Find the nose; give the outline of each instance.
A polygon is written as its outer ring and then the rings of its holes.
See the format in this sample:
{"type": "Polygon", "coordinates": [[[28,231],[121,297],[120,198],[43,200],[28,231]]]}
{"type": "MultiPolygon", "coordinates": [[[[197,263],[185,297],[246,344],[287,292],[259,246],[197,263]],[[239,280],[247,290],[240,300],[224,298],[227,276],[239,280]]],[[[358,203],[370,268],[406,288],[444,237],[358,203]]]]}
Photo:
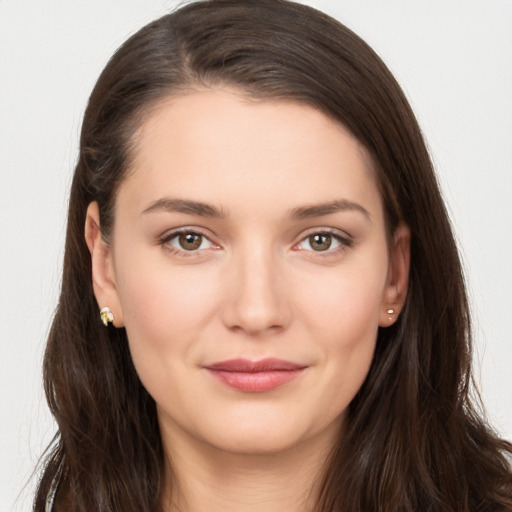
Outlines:
{"type": "Polygon", "coordinates": [[[251,248],[235,257],[228,272],[229,281],[226,285],[227,298],[223,311],[223,322],[231,330],[241,332],[252,336],[256,336],[279,332],[286,328],[291,318],[289,295],[283,274],[276,256],[270,251],[262,248],[256,249],[253,244],[251,248]]]}

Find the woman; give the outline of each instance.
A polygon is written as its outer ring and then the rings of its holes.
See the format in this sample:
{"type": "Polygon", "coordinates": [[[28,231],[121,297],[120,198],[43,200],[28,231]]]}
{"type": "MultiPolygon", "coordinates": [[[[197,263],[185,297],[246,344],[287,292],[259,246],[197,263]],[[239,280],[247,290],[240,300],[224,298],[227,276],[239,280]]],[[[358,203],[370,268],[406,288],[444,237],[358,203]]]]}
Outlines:
{"type": "Polygon", "coordinates": [[[47,399],[60,428],[36,495],[35,510],[288,510],[292,511],[509,510],[512,505],[511,446],[497,438],[474,410],[469,399],[471,339],[466,294],[455,242],[420,131],[404,96],[386,67],[367,45],[342,25],[311,8],[279,0],[216,0],[192,4],[145,27],[124,44],[104,70],[90,98],[82,129],[80,156],[72,186],[61,298],[44,357],[47,399]]]}

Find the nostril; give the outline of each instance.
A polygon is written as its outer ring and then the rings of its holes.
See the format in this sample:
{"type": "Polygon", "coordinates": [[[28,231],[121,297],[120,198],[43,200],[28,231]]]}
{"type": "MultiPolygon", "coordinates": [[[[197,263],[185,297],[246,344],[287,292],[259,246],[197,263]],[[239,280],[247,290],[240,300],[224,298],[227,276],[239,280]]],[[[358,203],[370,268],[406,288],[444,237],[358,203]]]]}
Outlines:
{"type": "Polygon", "coordinates": [[[268,334],[274,334],[283,330],[288,322],[288,315],[286,313],[286,305],[282,302],[275,300],[267,302],[254,303],[250,304],[239,299],[232,302],[226,309],[224,316],[225,323],[230,330],[251,335],[268,334]]]}

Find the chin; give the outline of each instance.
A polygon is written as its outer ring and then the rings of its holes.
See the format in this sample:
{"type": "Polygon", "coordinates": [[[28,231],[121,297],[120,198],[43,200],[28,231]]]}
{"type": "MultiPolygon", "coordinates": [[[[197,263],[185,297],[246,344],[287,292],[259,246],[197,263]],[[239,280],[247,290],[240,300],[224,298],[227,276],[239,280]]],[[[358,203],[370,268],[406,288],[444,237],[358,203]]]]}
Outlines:
{"type": "Polygon", "coordinates": [[[262,456],[283,453],[319,443],[331,446],[336,442],[342,421],[341,416],[324,423],[310,423],[304,420],[303,415],[288,414],[284,411],[280,411],[280,414],[272,414],[272,410],[267,410],[265,414],[259,414],[259,419],[254,415],[247,415],[238,421],[233,419],[229,421],[212,424],[207,428],[202,430],[197,438],[212,447],[231,454],[262,456]]]}
{"type": "Polygon", "coordinates": [[[262,432],[244,431],[242,432],[231,430],[228,437],[226,435],[215,438],[204,439],[208,444],[220,451],[234,455],[264,456],[269,455],[281,454],[293,449],[300,444],[301,437],[291,432],[283,432],[277,435],[275,432],[262,432]]]}

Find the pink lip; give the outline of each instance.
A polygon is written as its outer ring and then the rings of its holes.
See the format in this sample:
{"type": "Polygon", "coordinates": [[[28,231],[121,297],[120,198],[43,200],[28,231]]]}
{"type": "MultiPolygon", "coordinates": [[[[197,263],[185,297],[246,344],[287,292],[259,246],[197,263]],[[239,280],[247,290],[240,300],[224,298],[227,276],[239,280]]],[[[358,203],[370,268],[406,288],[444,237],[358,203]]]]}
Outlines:
{"type": "Polygon", "coordinates": [[[291,362],[272,358],[256,361],[252,361],[245,359],[236,359],[218,362],[206,366],[205,368],[216,378],[228,386],[243,392],[260,392],[269,391],[283,385],[299,376],[307,366],[291,362]]]}

